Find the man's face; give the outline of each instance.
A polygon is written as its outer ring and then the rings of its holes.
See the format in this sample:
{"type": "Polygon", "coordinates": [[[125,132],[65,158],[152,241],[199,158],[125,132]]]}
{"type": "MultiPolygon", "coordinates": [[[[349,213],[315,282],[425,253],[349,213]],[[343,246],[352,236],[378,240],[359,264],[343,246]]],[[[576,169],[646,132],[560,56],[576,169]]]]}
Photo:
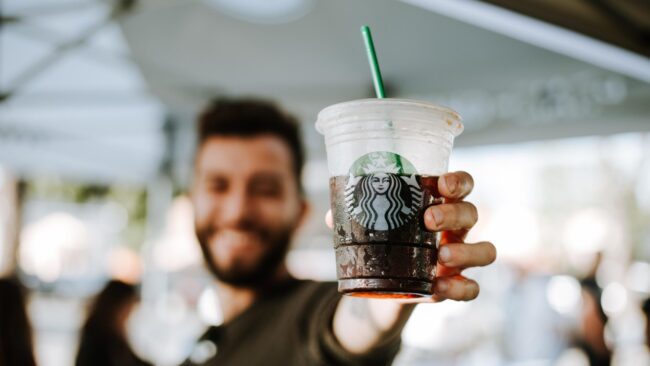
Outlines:
{"type": "Polygon", "coordinates": [[[305,204],[302,198],[294,175],[291,151],[284,141],[272,135],[261,135],[253,137],[211,137],[203,143],[196,156],[192,200],[194,205],[196,233],[209,268],[221,281],[239,286],[255,286],[271,278],[283,261],[292,235],[305,212],[305,204]]]}

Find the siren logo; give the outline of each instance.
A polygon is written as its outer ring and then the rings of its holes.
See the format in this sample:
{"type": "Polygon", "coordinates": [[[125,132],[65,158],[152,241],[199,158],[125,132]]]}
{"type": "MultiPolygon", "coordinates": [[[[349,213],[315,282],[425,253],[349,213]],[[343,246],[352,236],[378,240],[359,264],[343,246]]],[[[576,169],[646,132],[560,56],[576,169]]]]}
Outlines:
{"type": "Polygon", "coordinates": [[[423,193],[419,184],[416,179],[416,171],[412,164],[398,154],[387,152],[374,152],[365,155],[355,161],[350,170],[350,174],[345,189],[345,206],[347,211],[356,222],[367,229],[383,231],[396,229],[410,222],[416,217],[423,200],[423,193]]]}

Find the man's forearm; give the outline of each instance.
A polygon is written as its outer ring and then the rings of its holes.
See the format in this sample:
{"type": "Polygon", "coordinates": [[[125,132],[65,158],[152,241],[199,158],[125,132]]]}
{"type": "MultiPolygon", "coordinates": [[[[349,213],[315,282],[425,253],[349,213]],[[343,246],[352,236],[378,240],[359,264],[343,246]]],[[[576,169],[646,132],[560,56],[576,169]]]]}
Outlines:
{"type": "Polygon", "coordinates": [[[415,306],[414,304],[402,304],[395,301],[349,297],[345,295],[339,303],[333,318],[333,329],[335,337],[344,348],[353,353],[362,354],[370,351],[376,347],[389,343],[399,336],[404,326],[415,306]]]}

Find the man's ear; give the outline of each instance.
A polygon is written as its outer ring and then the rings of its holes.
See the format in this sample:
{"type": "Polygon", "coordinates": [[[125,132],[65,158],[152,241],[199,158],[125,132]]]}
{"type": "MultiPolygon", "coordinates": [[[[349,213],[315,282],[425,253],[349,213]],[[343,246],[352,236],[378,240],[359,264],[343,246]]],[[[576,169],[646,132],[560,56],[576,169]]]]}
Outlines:
{"type": "Polygon", "coordinates": [[[312,210],[312,206],[305,198],[301,198],[300,205],[298,217],[296,228],[298,228],[304,225],[308,220],[311,214],[312,210]]]}

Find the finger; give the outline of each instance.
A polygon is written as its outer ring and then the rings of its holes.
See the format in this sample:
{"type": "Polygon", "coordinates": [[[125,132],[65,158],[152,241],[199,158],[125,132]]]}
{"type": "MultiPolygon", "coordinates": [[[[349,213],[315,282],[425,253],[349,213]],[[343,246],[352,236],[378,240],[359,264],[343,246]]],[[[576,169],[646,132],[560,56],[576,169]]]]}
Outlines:
{"type": "Polygon", "coordinates": [[[478,210],[472,203],[466,202],[458,202],[456,203],[449,203],[441,204],[429,207],[425,212],[424,222],[427,229],[431,231],[456,230],[469,229],[475,225],[478,219],[478,210]]]}
{"type": "Polygon", "coordinates": [[[448,267],[440,263],[437,263],[436,268],[436,278],[445,277],[451,277],[455,276],[460,275],[463,269],[464,268],[454,267],[448,267]]]}
{"type": "Polygon", "coordinates": [[[463,268],[485,266],[495,261],[496,257],[496,248],[492,243],[486,242],[481,242],[473,244],[446,244],[441,246],[438,252],[438,261],[446,267],[458,267],[463,268]]]}
{"type": "Polygon", "coordinates": [[[454,230],[442,231],[440,237],[440,244],[459,243],[463,243],[465,239],[469,232],[469,229],[462,229],[458,230],[454,230]]]}
{"type": "Polygon", "coordinates": [[[438,300],[444,299],[448,299],[460,301],[467,301],[475,299],[478,295],[480,290],[478,283],[474,280],[468,279],[462,276],[457,276],[453,277],[444,277],[436,279],[434,295],[438,300]]]}
{"type": "Polygon", "coordinates": [[[325,216],[325,222],[327,226],[331,229],[334,229],[333,218],[331,210],[328,210],[325,216]]]}
{"type": "Polygon", "coordinates": [[[460,171],[458,172],[453,172],[442,175],[438,181],[438,190],[443,197],[453,200],[459,200],[470,194],[474,186],[474,182],[472,176],[466,172],[460,171]]]}

